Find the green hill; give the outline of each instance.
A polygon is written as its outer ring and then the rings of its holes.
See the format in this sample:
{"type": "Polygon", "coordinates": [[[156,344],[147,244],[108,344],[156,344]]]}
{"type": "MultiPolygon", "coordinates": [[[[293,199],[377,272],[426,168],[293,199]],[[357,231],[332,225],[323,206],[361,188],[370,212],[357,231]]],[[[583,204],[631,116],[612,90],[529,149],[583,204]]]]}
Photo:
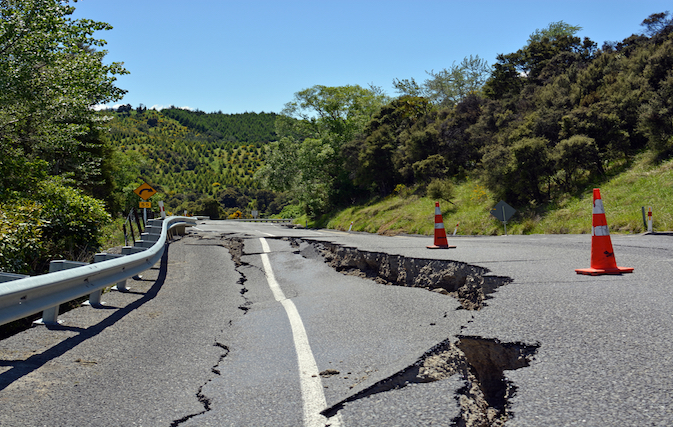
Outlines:
{"type": "Polygon", "coordinates": [[[347,228],[352,220],[368,231],[392,232],[407,231],[433,225],[422,218],[433,213],[432,201],[420,201],[423,206],[416,214],[414,204],[421,198],[442,192],[456,204],[444,207],[468,233],[490,234],[498,232],[487,213],[496,202],[504,200],[520,212],[511,232],[588,232],[582,205],[595,186],[610,191],[615,202],[613,229],[628,232],[642,230],[641,206],[660,205],[655,210],[663,214],[669,205],[665,190],[671,187],[665,167],[673,156],[673,16],[669,12],[653,14],[642,22],[643,31],[619,41],[598,42],[576,36],[580,28],[560,21],[532,34],[518,51],[499,55],[491,68],[473,57],[440,72],[431,72],[424,83],[409,78],[393,82],[401,96],[392,99],[380,96],[380,92],[355,86],[329,87],[317,85],[297,93],[283,112],[298,121],[278,128],[280,141],[271,151],[258,176],[276,188],[288,188],[308,217],[319,217],[318,223],[347,228]]]}
{"type": "MultiPolygon", "coordinates": [[[[502,223],[490,215],[490,210],[500,200],[479,181],[465,180],[455,185],[450,198],[451,202],[402,192],[362,205],[347,208],[321,218],[319,225],[347,231],[353,221],[353,230],[392,235],[403,233],[429,235],[434,234],[434,203],[439,200],[447,234],[452,234],[458,223],[458,235],[492,235],[505,234],[502,223]]],[[[652,153],[646,153],[637,157],[633,165],[600,185],[602,196],[611,233],[640,233],[646,231],[642,218],[642,207],[653,207],[653,231],[673,231],[673,213],[669,210],[673,203],[673,159],[660,163],[653,162],[652,153]]],[[[588,187],[584,192],[566,198],[543,212],[533,213],[524,206],[514,206],[518,211],[508,223],[508,234],[582,234],[591,232],[592,210],[592,193],[588,187]]]]}
{"type": "Polygon", "coordinates": [[[140,108],[132,109],[129,104],[113,112],[104,113],[111,115],[110,128],[110,140],[124,153],[135,152],[141,160],[140,171],[143,179],[160,192],[155,200],[165,200],[167,211],[201,213],[210,205],[210,214],[214,214],[212,200],[217,201],[222,208],[221,215],[230,210],[256,208],[265,213],[275,213],[281,208],[283,197],[260,188],[252,176],[262,164],[268,141],[274,138],[273,127],[276,115],[272,113],[249,113],[229,115],[218,113],[209,114],[176,109],[157,111],[140,108]]]}

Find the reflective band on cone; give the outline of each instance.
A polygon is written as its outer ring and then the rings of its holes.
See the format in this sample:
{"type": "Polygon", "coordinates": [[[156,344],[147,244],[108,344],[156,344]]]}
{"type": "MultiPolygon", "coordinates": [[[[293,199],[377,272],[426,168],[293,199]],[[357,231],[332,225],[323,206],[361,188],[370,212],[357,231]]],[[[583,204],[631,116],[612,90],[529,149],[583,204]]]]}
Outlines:
{"type": "Polygon", "coordinates": [[[593,189],[593,209],[592,230],[591,253],[591,268],[581,269],[576,269],[577,274],[593,275],[612,274],[620,274],[633,272],[634,268],[620,267],[617,266],[612,245],[602,200],[600,193],[600,189],[593,189]]]}
{"type": "Polygon", "coordinates": [[[437,203],[436,201],[435,216],[434,246],[427,246],[427,248],[432,249],[443,249],[456,248],[456,246],[452,246],[448,245],[448,243],[441,212],[438,201],[437,203]]]}

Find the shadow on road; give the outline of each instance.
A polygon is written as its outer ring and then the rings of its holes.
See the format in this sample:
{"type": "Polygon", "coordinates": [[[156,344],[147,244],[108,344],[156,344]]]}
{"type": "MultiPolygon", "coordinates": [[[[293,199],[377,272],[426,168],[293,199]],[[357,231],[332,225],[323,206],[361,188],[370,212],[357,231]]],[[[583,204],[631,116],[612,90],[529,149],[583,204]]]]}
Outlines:
{"type": "MultiPolygon", "coordinates": [[[[77,330],[81,332],[77,335],[66,339],[40,354],[36,354],[24,360],[14,361],[4,361],[0,366],[13,366],[9,371],[0,374],[0,391],[6,388],[15,381],[33,372],[41,367],[51,360],[61,356],[85,341],[99,334],[106,328],[113,325],[130,313],[156,297],[165,282],[167,271],[169,246],[167,246],[161,259],[158,277],[150,289],[145,293],[143,297],[125,307],[120,309],[102,321],[85,329],[77,328],[77,330]]],[[[62,329],[75,330],[74,328],[62,327],[57,326],[53,329],[62,329]]]]}

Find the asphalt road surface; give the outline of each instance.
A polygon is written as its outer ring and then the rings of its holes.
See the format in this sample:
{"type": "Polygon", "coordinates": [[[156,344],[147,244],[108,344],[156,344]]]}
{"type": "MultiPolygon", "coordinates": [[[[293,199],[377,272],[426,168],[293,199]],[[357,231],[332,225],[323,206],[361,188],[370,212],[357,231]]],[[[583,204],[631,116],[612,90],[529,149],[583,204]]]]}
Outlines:
{"type": "Polygon", "coordinates": [[[281,225],[201,220],[188,236],[171,243],[161,263],[144,273],[142,280],[130,280],[131,293],[105,293],[106,309],[82,307],[60,315],[61,327],[37,327],[0,341],[0,426],[424,426],[460,426],[480,417],[509,426],[673,426],[673,302],[670,280],[673,269],[673,237],[652,235],[611,236],[618,265],[636,268],[633,274],[597,277],[577,275],[573,269],[589,267],[590,235],[548,235],[476,237],[448,237],[455,250],[429,250],[433,238],[413,236],[390,237],[325,230],[292,229],[281,225]],[[348,248],[384,264],[392,256],[430,278],[438,262],[454,262],[460,269],[479,272],[485,282],[498,284],[479,310],[465,310],[455,297],[420,287],[391,286],[379,278],[343,274],[326,263],[315,247],[348,248]],[[495,413],[473,396],[474,384],[485,390],[496,383],[507,392],[494,401],[495,413]],[[432,381],[418,369],[436,357],[456,361],[455,373],[443,362],[431,372],[444,372],[432,381]],[[469,366],[448,356],[457,345],[467,355],[469,366]]]}

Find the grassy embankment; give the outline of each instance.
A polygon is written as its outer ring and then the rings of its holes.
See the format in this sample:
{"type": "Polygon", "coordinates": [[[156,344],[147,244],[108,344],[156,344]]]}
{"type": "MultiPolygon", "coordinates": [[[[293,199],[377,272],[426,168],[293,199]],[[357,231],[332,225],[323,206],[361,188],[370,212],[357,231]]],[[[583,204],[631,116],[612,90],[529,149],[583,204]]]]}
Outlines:
{"type": "MultiPolygon", "coordinates": [[[[629,169],[610,178],[600,186],[608,224],[612,233],[640,233],[646,231],[643,224],[641,206],[652,206],[654,231],[673,230],[673,160],[654,165],[648,153],[637,157],[629,169]]],[[[401,233],[430,235],[434,233],[434,200],[413,195],[405,197],[395,195],[366,205],[347,208],[324,220],[321,225],[331,229],[348,230],[352,220],[353,230],[392,235],[401,233]]],[[[592,217],[592,193],[589,189],[581,195],[558,200],[545,211],[529,209],[522,213],[521,206],[513,206],[519,210],[511,219],[507,226],[508,234],[573,234],[590,233],[592,217]]],[[[452,203],[441,201],[440,205],[447,234],[452,234],[459,221],[458,234],[467,235],[496,235],[504,233],[503,224],[490,215],[490,210],[497,202],[484,186],[474,181],[467,181],[454,185],[452,203]]],[[[300,225],[306,222],[305,218],[299,220],[300,225]]]]}

